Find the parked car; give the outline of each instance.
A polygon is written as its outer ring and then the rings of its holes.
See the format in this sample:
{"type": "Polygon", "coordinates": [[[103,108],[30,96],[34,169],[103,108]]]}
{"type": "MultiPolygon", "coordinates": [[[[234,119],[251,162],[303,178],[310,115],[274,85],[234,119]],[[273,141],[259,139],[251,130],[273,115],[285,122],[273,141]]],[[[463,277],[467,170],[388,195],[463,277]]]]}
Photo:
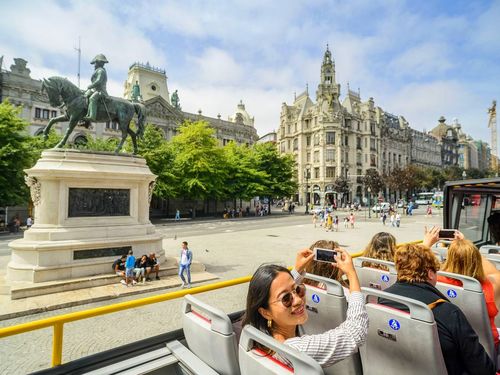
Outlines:
{"type": "Polygon", "coordinates": [[[375,204],[372,208],[372,211],[376,213],[381,212],[389,212],[391,206],[390,203],[386,202],[381,202],[383,203],[379,203],[375,204]]]}

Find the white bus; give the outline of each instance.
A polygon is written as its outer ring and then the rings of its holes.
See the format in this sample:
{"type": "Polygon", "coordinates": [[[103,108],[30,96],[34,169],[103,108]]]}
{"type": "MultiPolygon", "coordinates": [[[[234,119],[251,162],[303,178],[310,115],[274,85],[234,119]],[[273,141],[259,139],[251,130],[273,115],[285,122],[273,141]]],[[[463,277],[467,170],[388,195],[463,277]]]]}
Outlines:
{"type": "Polygon", "coordinates": [[[434,194],[433,192],[421,192],[423,193],[418,193],[417,196],[416,203],[419,205],[427,205],[432,204],[432,202],[434,194]]]}

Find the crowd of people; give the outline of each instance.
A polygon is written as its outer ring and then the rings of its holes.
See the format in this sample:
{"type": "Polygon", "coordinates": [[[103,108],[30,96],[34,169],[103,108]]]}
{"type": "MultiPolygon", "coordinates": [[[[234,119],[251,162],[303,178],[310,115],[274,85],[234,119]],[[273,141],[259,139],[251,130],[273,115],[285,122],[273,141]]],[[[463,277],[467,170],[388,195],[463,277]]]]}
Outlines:
{"type": "MultiPolygon", "coordinates": [[[[327,367],[355,353],[365,341],[368,333],[368,315],[365,308],[365,302],[351,256],[334,241],[317,241],[308,248],[298,252],[294,269],[290,271],[282,266],[266,264],[259,267],[250,281],[245,314],[242,320],[242,326],[250,324],[281,342],[314,358],[322,367],[327,367]],[[330,278],[340,282],[348,299],[346,320],[337,327],[317,335],[304,335],[301,326],[309,319],[305,303],[306,283],[319,287],[318,282],[304,280],[306,272],[330,278]],[[315,247],[337,250],[335,263],[320,262],[313,259],[315,247]]],[[[496,358],[490,358],[464,313],[436,288],[436,282],[459,284],[456,280],[436,275],[440,270],[472,277],[480,282],[483,290],[496,350],[499,343],[499,335],[494,320],[500,306],[500,273],[493,264],[481,255],[477,247],[460,232],[455,230],[455,237],[449,246],[446,260],[442,265],[430,248],[439,241],[439,227],[434,227],[426,231],[422,243],[396,246],[396,238],[391,234],[382,232],[375,235],[364,250],[364,257],[394,262],[397,273],[397,280],[386,292],[414,299],[427,304],[434,315],[443,358],[449,374],[496,374],[496,358]]],[[[493,213],[488,220],[492,238],[496,244],[500,245],[500,213],[493,213]]],[[[408,311],[407,307],[390,300],[380,299],[378,303],[404,311],[408,311]]],[[[286,359],[266,348],[261,348],[277,359],[287,363],[286,359]]],[[[362,266],[383,269],[387,267],[365,261],[362,266]]]]}
{"type": "MultiPolygon", "coordinates": [[[[312,220],[314,227],[324,228],[327,232],[332,231],[338,232],[340,222],[339,215],[335,214],[335,215],[330,211],[326,209],[321,210],[313,212],[312,220]]],[[[354,229],[355,223],[355,217],[354,212],[350,212],[344,216],[343,221],[344,228],[349,228],[354,229]]]]}

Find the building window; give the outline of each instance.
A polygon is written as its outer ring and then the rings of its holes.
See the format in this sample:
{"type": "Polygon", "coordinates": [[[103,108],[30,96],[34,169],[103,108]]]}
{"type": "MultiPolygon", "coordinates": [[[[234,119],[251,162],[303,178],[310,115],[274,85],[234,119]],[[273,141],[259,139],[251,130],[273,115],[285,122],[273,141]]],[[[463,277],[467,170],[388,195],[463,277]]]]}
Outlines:
{"type": "Polygon", "coordinates": [[[315,163],[319,162],[319,151],[314,151],[314,161],[315,163]]]}
{"type": "Polygon", "coordinates": [[[310,163],[311,161],[311,153],[309,152],[307,152],[307,158],[306,156],[307,163],[310,163]]]}
{"type": "Polygon", "coordinates": [[[318,167],[314,168],[314,178],[318,179],[319,177],[320,179],[320,169],[321,168],[318,167]]]}
{"type": "Polygon", "coordinates": [[[329,145],[334,145],[335,143],[335,132],[326,132],[326,144],[329,145]]]}
{"type": "Polygon", "coordinates": [[[401,156],[399,153],[398,158],[398,163],[401,164],[401,156]]]}
{"type": "Polygon", "coordinates": [[[345,141],[344,145],[347,146],[349,145],[348,138],[348,136],[345,136],[345,141]]]}
{"type": "Polygon", "coordinates": [[[290,150],[291,150],[291,142],[290,138],[287,142],[287,149],[290,150]]]}
{"type": "Polygon", "coordinates": [[[53,118],[57,116],[57,111],[53,110],[51,112],[51,118],[53,118]]]}
{"type": "Polygon", "coordinates": [[[35,118],[40,119],[41,117],[41,108],[35,108],[35,118]]]}
{"type": "Polygon", "coordinates": [[[335,159],[335,150],[333,149],[327,149],[326,152],[326,162],[333,162],[335,159]]]}
{"type": "Polygon", "coordinates": [[[286,147],[285,142],[281,142],[281,151],[283,154],[286,150],[286,147]]]}
{"type": "Polygon", "coordinates": [[[362,149],[362,141],[360,137],[357,137],[356,140],[356,148],[360,150],[362,149]]]}
{"type": "Polygon", "coordinates": [[[287,128],[287,134],[290,134],[291,132],[291,125],[288,125],[287,128]]]}
{"type": "Polygon", "coordinates": [[[374,138],[370,138],[370,150],[372,151],[376,151],[376,140],[374,138]]]}
{"type": "Polygon", "coordinates": [[[315,134],[314,137],[314,145],[319,145],[319,141],[320,137],[319,134],[315,134]]]}
{"type": "Polygon", "coordinates": [[[370,157],[370,166],[372,167],[376,167],[376,158],[374,154],[371,154],[370,157]]]}
{"type": "Polygon", "coordinates": [[[345,154],[345,160],[344,160],[346,164],[349,162],[349,158],[348,155],[349,155],[347,151],[345,154]]]}
{"type": "Polygon", "coordinates": [[[298,140],[296,137],[293,141],[293,150],[298,150],[298,140]]]}
{"type": "Polygon", "coordinates": [[[371,135],[376,135],[375,132],[375,125],[374,123],[370,123],[370,129],[371,135]]]}
{"type": "Polygon", "coordinates": [[[306,129],[309,129],[310,124],[310,120],[308,119],[305,120],[305,125],[306,129]]]}
{"type": "Polygon", "coordinates": [[[356,155],[356,159],[357,165],[362,165],[362,155],[363,154],[359,153],[356,155]]]}
{"type": "Polygon", "coordinates": [[[311,146],[311,136],[306,136],[306,146],[311,146]]]}
{"type": "Polygon", "coordinates": [[[47,109],[43,109],[42,114],[42,118],[45,119],[49,119],[49,110],[47,109]]]}
{"type": "Polygon", "coordinates": [[[326,176],[327,178],[331,178],[335,177],[335,167],[326,167],[326,176]]]}
{"type": "Polygon", "coordinates": [[[297,123],[295,123],[294,126],[294,131],[297,132],[297,123]]]}

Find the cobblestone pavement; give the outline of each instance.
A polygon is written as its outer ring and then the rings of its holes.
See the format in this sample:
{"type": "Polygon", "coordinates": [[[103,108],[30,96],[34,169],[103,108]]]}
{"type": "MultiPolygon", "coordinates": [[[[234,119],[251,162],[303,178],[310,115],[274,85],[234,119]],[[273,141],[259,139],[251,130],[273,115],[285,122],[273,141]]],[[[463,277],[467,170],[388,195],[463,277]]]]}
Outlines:
{"type": "MultiPolygon", "coordinates": [[[[352,229],[341,228],[339,232],[326,232],[322,229],[313,227],[310,216],[299,214],[270,219],[260,217],[256,220],[214,221],[199,223],[194,222],[168,225],[158,225],[157,229],[165,235],[164,246],[167,255],[177,257],[182,240],[188,241],[196,260],[205,263],[207,271],[218,275],[224,280],[251,274],[263,262],[276,262],[292,266],[297,250],[307,246],[319,239],[335,239],[348,250],[354,252],[362,249],[374,233],[384,230],[393,233],[399,242],[403,242],[422,238],[424,226],[442,223],[442,217],[427,218],[418,210],[413,217],[403,217],[401,228],[384,227],[378,219],[364,220],[364,212],[357,215],[356,227],[352,229]]],[[[64,344],[63,361],[67,362],[75,359],[181,327],[180,318],[181,301],[171,301],[66,324],[64,328],[64,344]]],[[[44,329],[2,339],[0,347],[0,374],[23,374],[50,366],[52,342],[52,329],[44,329]]],[[[197,295],[204,301],[220,308],[228,313],[244,309],[247,284],[197,295]]],[[[0,322],[0,327],[13,325],[61,314],[157,294],[157,292],[127,298],[58,310],[0,322]]],[[[8,258],[7,239],[0,238],[0,267],[5,268],[8,258]]]]}

